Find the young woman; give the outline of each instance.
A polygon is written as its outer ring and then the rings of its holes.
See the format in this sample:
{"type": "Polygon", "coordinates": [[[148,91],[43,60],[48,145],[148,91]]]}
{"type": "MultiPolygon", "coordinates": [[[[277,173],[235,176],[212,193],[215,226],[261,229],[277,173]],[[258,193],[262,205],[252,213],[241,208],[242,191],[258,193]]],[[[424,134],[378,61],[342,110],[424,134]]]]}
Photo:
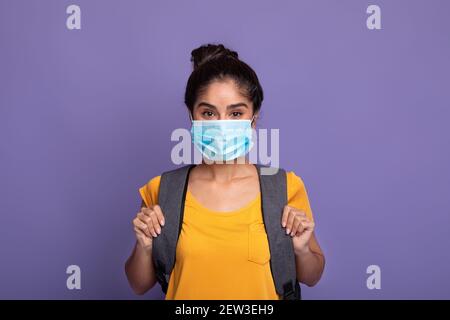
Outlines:
{"type": "MultiPolygon", "coordinates": [[[[270,253],[262,217],[260,188],[257,168],[244,158],[249,148],[245,143],[246,148],[237,148],[236,157],[230,156],[229,152],[216,147],[215,151],[229,162],[224,163],[204,152],[204,161],[189,172],[182,225],[176,248],[176,257],[165,299],[281,299],[275,289],[270,267],[270,253]],[[252,230],[265,235],[256,242],[249,243],[249,234],[252,230]]],[[[192,51],[193,70],[186,87],[185,100],[193,125],[198,122],[221,124],[237,123],[255,127],[263,97],[263,90],[253,69],[238,58],[238,54],[220,45],[209,44],[192,51]]],[[[309,286],[315,285],[321,277],[324,267],[325,259],[314,233],[314,222],[306,190],[301,178],[291,171],[286,173],[288,202],[280,216],[279,222],[291,237],[294,248],[297,280],[309,286]]],[[[155,275],[155,267],[152,261],[152,239],[164,232],[164,214],[158,204],[158,195],[161,176],[156,176],[139,189],[142,200],[141,209],[133,221],[137,240],[132,253],[126,263],[125,268],[130,285],[137,294],[143,294],[153,287],[157,281],[155,275]]],[[[202,144],[201,137],[200,142],[194,138],[194,143],[202,144]]]]}

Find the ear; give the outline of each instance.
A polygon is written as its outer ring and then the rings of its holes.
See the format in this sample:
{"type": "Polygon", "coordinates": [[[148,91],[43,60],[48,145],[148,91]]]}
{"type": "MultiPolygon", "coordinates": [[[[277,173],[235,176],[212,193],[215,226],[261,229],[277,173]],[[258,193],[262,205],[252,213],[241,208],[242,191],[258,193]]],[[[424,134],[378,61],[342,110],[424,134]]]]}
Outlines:
{"type": "Polygon", "coordinates": [[[256,122],[259,116],[259,113],[258,112],[253,115],[253,119],[251,124],[252,128],[255,128],[256,126],[256,122]]]}

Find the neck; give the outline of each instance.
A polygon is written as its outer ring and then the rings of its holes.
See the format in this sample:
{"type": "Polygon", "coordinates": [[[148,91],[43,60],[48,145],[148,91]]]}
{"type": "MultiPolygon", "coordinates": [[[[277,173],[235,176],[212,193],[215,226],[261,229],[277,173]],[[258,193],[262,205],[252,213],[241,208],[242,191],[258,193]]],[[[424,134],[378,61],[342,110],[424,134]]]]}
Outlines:
{"type": "Polygon", "coordinates": [[[210,178],[219,181],[228,181],[237,178],[241,177],[246,176],[252,173],[252,170],[255,170],[254,165],[239,158],[232,162],[234,163],[230,163],[216,164],[217,163],[208,164],[203,161],[200,166],[204,173],[210,178]]]}

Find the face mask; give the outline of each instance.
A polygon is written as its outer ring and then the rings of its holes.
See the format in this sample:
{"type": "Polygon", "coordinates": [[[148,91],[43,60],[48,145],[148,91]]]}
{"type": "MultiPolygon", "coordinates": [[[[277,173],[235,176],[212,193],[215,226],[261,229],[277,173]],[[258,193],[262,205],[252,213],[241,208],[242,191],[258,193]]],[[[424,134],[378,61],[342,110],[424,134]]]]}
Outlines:
{"type": "Polygon", "coordinates": [[[192,120],[191,134],[193,143],[197,149],[201,152],[203,156],[212,161],[228,161],[246,155],[253,146],[252,135],[251,120],[192,120]]]}

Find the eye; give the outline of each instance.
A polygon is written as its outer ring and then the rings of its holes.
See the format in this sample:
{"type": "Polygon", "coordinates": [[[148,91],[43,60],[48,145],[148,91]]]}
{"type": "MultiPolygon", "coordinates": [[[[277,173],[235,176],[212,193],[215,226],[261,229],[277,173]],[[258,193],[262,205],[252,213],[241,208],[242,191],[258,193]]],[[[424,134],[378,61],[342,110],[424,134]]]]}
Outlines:
{"type": "Polygon", "coordinates": [[[232,112],[232,116],[234,117],[238,117],[242,116],[242,112],[234,111],[236,112],[232,112]]]}
{"type": "Polygon", "coordinates": [[[202,112],[202,115],[207,117],[211,117],[215,114],[213,112],[209,111],[206,111],[202,112]]]}

